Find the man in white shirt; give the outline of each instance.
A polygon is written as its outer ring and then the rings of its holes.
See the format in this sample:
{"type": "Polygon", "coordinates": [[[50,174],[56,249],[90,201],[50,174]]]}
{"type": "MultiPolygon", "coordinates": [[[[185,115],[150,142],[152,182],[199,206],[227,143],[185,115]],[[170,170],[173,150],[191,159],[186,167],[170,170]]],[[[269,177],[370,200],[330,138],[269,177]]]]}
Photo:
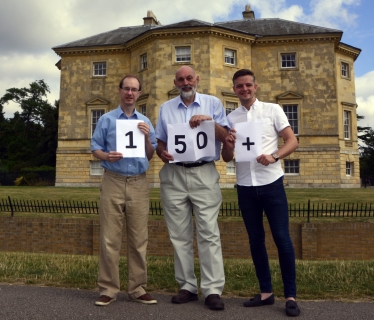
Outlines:
{"type": "MultiPolygon", "coordinates": [[[[263,211],[265,211],[274,240],[277,246],[286,302],[286,315],[291,316],[297,316],[301,313],[296,301],[296,284],[295,255],[293,245],[289,233],[288,205],[283,183],[283,171],[279,160],[291,154],[297,147],[298,143],[282,108],[276,104],[260,102],[255,96],[257,89],[254,73],[247,69],[241,69],[233,75],[233,89],[242,105],[228,115],[229,127],[234,128],[236,123],[248,122],[249,127],[251,122],[259,120],[262,124],[262,154],[256,158],[256,162],[238,162],[236,170],[237,180],[238,201],[249,238],[252,257],[260,287],[261,293],[248,301],[244,302],[244,307],[253,307],[274,304],[274,298],[269,265],[265,242],[265,235],[263,223],[263,211]],[[278,138],[281,134],[285,144],[278,150],[278,138]]],[[[222,153],[223,160],[227,162],[233,160],[236,137],[236,130],[232,128],[230,134],[226,138],[222,153]]]]}

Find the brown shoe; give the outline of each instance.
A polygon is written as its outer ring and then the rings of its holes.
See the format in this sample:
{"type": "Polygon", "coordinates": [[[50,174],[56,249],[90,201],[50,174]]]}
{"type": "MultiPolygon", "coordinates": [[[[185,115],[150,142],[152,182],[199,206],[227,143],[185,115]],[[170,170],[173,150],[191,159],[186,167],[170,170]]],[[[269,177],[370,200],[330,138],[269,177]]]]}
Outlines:
{"type": "Polygon", "coordinates": [[[217,294],[209,294],[205,300],[205,305],[206,305],[212,310],[224,310],[224,304],[219,295],[217,294]]]}
{"type": "Polygon", "coordinates": [[[147,293],[142,295],[137,298],[130,298],[131,301],[136,302],[142,303],[145,304],[157,304],[157,300],[153,299],[150,294],[147,293]]]}
{"type": "Polygon", "coordinates": [[[178,293],[178,295],[173,296],[171,300],[172,303],[179,304],[186,303],[190,301],[194,301],[198,300],[198,295],[190,292],[190,291],[183,289],[178,293]]]}
{"type": "Polygon", "coordinates": [[[95,305],[98,306],[104,306],[108,305],[112,302],[116,300],[116,298],[112,298],[108,296],[104,295],[101,295],[98,300],[95,301],[95,305]]]}

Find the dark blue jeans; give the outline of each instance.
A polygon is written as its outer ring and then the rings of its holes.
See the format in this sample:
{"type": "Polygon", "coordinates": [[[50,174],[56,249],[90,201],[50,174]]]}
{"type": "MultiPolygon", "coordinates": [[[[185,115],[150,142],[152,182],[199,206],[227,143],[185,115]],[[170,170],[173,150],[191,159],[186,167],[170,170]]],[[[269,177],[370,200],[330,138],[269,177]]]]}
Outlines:
{"type": "Polygon", "coordinates": [[[265,232],[263,224],[263,210],[267,217],[274,241],[278,250],[279,261],[284,287],[284,294],[285,298],[292,297],[296,298],[296,282],[295,259],[294,248],[289,233],[289,228],[288,205],[286,195],[283,184],[283,177],[282,177],[270,184],[256,187],[237,186],[238,198],[239,204],[247,231],[249,238],[251,253],[260,287],[261,292],[266,293],[272,292],[272,284],[268,257],[265,245],[265,232]]]}

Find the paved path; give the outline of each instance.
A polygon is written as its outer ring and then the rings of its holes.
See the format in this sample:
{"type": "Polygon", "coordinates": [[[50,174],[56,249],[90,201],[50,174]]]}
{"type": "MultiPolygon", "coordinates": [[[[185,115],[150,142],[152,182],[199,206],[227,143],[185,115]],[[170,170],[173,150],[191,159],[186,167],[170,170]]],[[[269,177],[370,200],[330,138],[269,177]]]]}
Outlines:
{"type": "MultiPolygon", "coordinates": [[[[203,299],[181,305],[175,305],[170,302],[171,294],[151,293],[158,301],[158,305],[145,305],[127,301],[127,294],[121,293],[115,302],[105,307],[94,306],[94,301],[99,296],[97,292],[74,289],[68,289],[48,287],[9,285],[2,284],[0,288],[0,320],[41,319],[66,319],[71,320],[80,319],[98,319],[102,320],[131,319],[141,320],[146,319],[178,320],[191,319],[227,319],[231,320],[242,319],[257,319],[264,320],[289,319],[285,314],[283,300],[277,300],[275,305],[256,308],[244,308],[241,304],[247,299],[241,298],[222,297],[225,303],[225,311],[213,311],[204,306],[203,299]]],[[[298,301],[302,314],[297,319],[322,319],[335,320],[374,319],[374,302],[344,302],[322,301],[298,301]]]]}

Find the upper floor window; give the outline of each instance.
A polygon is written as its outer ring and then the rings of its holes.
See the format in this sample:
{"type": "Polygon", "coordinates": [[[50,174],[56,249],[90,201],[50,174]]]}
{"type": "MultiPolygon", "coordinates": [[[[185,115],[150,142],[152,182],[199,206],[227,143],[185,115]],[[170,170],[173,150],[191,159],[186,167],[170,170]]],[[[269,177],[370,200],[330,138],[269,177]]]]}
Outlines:
{"type": "Polygon", "coordinates": [[[281,68],[283,69],[287,69],[296,68],[296,53],[281,53],[281,68]]]}
{"type": "Polygon", "coordinates": [[[91,110],[91,138],[96,128],[96,126],[100,117],[105,113],[105,110],[103,109],[95,109],[91,110]]]}
{"type": "Polygon", "coordinates": [[[349,111],[344,110],[344,139],[348,139],[347,140],[351,139],[351,112],[349,111]]]}
{"type": "Polygon", "coordinates": [[[106,62],[97,62],[93,63],[93,75],[96,76],[106,76],[106,62]]]}
{"type": "Polygon", "coordinates": [[[224,61],[226,64],[235,65],[236,65],[236,51],[234,50],[229,49],[225,49],[224,51],[224,55],[225,55],[224,61]]]}
{"type": "Polygon", "coordinates": [[[288,119],[292,129],[295,135],[297,135],[299,134],[298,115],[298,105],[294,104],[286,104],[288,105],[283,105],[283,109],[288,119]]]}
{"type": "Polygon", "coordinates": [[[284,160],[284,170],[285,174],[292,175],[299,175],[300,171],[300,161],[298,160],[284,160]]]}
{"type": "Polygon", "coordinates": [[[140,65],[141,69],[142,70],[143,70],[147,68],[147,54],[144,54],[140,56],[141,62],[140,60],[141,67],[140,65]]]}
{"type": "Polygon", "coordinates": [[[345,78],[349,78],[349,73],[350,75],[349,68],[349,64],[344,62],[341,62],[341,76],[345,78]]]}
{"type": "Polygon", "coordinates": [[[145,116],[146,116],[147,112],[146,105],[144,104],[142,105],[140,105],[139,108],[139,112],[145,116]]]}
{"type": "Polygon", "coordinates": [[[190,62],[191,60],[191,47],[187,46],[183,47],[177,47],[175,48],[176,52],[175,51],[176,58],[176,62],[190,62]]]}
{"type": "Polygon", "coordinates": [[[238,107],[238,103],[234,102],[226,101],[225,106],[226,106],[225,110],[226,108],[226,116],[236,109],[238,107]]]}

